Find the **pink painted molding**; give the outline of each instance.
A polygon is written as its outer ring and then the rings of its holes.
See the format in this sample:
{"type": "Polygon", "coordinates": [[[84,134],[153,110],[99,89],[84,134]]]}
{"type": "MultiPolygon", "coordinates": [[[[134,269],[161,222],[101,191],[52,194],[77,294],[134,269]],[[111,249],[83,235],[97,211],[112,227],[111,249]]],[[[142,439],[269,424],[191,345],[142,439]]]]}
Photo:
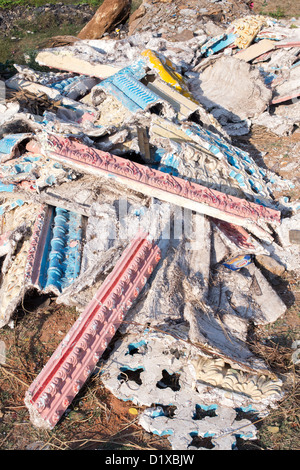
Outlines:
{"type": "Polygon", "coordinates": [[[75,138],[69,138],[52,134],[48,134],[42,138],[41,142],[33,141],[27,144],[27,150],[34,152],[41,152],[45,155],[85,171],[114,178],[118,181],[129,184],[131,188],[141,192],[144,188],[148,195],[151,195],[151,188],[156,191],[154,196],[179,205],[189,201],[192,209],[196,210],[194,202],[206,210],[206,214],[218,218],[243,226],[247,220],[258,224],[261,222],[276,225],[280,224],[280,212],[276,210],[205,187],[171,175],[85,145],[75,138]],[[174,196],[171,201],[170,195],[174,196]],[[209,208],[209,211],[204,208],[209,208]]]}
{"type": "Polygon", "coordinates": [[[51,211],[51,207],[47,205],[41,205],[40,210],[37,217],[33,228],[26,266],[25,267],[25,284],[28,285],[29,284],[38,287],[38,282],[40,266],[40,259],[42,255],[44,250],[44,246],[46,242],[47,230],[47,226],[45,230],[45,225],[51,223],[50,215],[51,211]]]}
{"type": "Polygon", "coordinates": [[[240,248],[251,250],[256,249],[252,242],[252,238],[250,234],[242,227],[222,221],[216,219],[212,219],[215,224],[221,231],[227,237],[240,248]]]}
{"type": "Polygon", "coordinates": [[[132,241],[124,251],[121,257],[94,297],[73,325],[48,362],[26,392],[25,403],[29,410],[32,423],[37,427],[52,429],[57,423],[96,366],[98,361],[123,320],[127,312],[147,281],[161,257],[161,252],[157,245],[148,239],[146,233],[139,233],[132,241]]]}

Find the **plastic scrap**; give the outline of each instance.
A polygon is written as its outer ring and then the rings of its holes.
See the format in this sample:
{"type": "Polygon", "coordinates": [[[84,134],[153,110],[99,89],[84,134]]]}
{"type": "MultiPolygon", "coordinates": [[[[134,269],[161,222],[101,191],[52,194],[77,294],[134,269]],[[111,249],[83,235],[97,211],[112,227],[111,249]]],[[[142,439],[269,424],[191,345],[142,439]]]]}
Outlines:
{"type": "Polygon", "coordinates": [[[252,262],[252,256],[250,255],[241,255],[230,259],[223,263],[225,265],[224,266],[233,271],[238,270],[248,265],[252,262]]]}

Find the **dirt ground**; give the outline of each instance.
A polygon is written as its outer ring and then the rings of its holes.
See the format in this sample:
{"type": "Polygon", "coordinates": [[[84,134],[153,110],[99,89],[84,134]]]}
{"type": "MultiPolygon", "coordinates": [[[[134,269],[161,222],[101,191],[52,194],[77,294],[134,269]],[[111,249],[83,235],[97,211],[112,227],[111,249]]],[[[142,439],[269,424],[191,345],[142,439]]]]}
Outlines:
{"type": "MultiPolygon", "coordinates": [[[[0,330],[0,341],[4,341],[6,348],[6,362],[0,366],[0,450],[44,449],[59,450],[80,450],[87,449],[166,450],[171,449],[168,439],[145,432],[137,423],[141,407],[116,399],[101,383],[101,363],[74,401],[58,425],[51,431],[39,430],[33,427],[23,400],[25,392],[36,375],[46,363],[77,317],[76,309],[56,304],[55,298],[39,297],[27,297],[18,310],[14,329],[4,328],[0,330]]],[[[248,450],[300,450],[300,406],[299,366],[294,366],[291,362],[291,345],[294,340],[300,338],[300,280],[291,273],[285,273],[281,279],[265,273],[273,287],[281,297],[288,307],[286,314],[274,324],[254,329],[253,335],[249,340],[249,344],[256,354],[263,358],[273,372],[286,378],[286,394],[279,407],[258,423],[259,437],[256,441],[245,442],[240,440],[238,448],[248,450]]],[[[255,126],[249,135],[236,139],[235,144],[250,151],[252,156],[259,162],[282,176],[297,182],[299,187],[300,167],[298,163],[300,146],[300,130],[296,130],[291,136],[279,137],[263,128],[255,126]]],[[[294,0],[282,2],[278,0],[254,0],[254,12],[259,14],[264,13],[272,13],[276,15],[300,16],[300,0],[294,0]]],[[[295,200],[300,198],[299,191],[295,189],[283,194],[295,200]]],[[[113,341],[104,355],[103,361],[113,348],[113,341]]]]}

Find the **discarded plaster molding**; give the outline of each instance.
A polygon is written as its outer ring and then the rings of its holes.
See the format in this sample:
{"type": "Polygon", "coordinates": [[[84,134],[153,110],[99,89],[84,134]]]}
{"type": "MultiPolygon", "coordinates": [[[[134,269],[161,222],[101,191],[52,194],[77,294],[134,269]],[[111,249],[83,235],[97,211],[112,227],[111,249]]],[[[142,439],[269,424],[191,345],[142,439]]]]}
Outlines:
{"type": "MultiPolygon", "coordinates": [[[[60,184],[65,181],[77,179],[77,176],[75,172],[64,167],[58,163],[54,163],[50,160],[41,155],[33,154],[29,152],[25,152],[18,158],[14,158],[2,164],[0,168],[0,183],[8,185],[6,192],[18,192],[19,188],[37,193],[47,186],[51,186],[55,184],[60,184]]],[[[5,191],[3,187],[1,191],[5,191]]]]}
{"type": "MultiPolygon", "coordinates": [[[[207,405],[201,401],[201,404],[195,403],[191,406],[188,403],[184,408],[180,407],[176,410],[176,415],[173,416],[173,406],[157,406],[146,409],[140,416],[139,423],[146,431],[159,436],[167,436],[173,450],[201,451],[210,449],[215,450],[233,450],[237,448],[237,437],[246,440],[257,440],[257,431],[255,427],[249,419],[238,419],[238,414],[245,411],[242,409],[235,410],[213,404],[214,405],[207,405]],[[187,415],[192,417],[187,423],[187,415]]],[[[248,410],[251,419],[251,406],[248,410]]]]}
{"type": "Polygon", "coordinates": [[[164,114],[172,116],[176,113],[175,112],[168,102],[162,99],[162,98],[139,81],[145,74],[145,60],[140,60],[133,64],[132,66],[126,67],[108,78],[102,81],[92,89],[92,101],[98,106],[108,94],[112,95],[126,107],[130,111],[134,113],[148,110],[157,106],[162,106],[164,114]]]}
{"type": "Polygon", "coordinates": [[[264,26],[267,26],[267,19],[263,16],[256,15],[254,16],[248,16],[240,18],[236,20],[231,24],[231,29],[232,27],[234,33],[238,36],[234,43],[238,47],[241,49],[246,49],[251,43],[264,26]]]}
{"type": "Polygon", "coordinates": [[[159,247],[165,242],[160,240],[169,237],[170,211],[169,204],[146,200],[140,197],[136,202],[123,194],[119,197],[115,192],[114,198],[103,203],[94,203],[91,207],[85,230],[85,241],[82,253],[81,271],[76,281],[57,298],[57,302],[75,306],[81,309],[87,305],[89,299],[93,296],[106,273],[110,271],[118,254],[134,236],[140,230],[147,232],[152,239],[159,240],[157,243],[159,247]]]}
{"type": "Polygon", "coordinates": [[[290,47],[292,48],[280,49],[276,49],[271,53],[270,57],[265,57],[263,62],[261,63],[261,67],[264,71],[275,74],[274,79],[271,84],[272,88],[276,84],[280,83],[285,79],[288,72],[293,66],[293,64],[297,62],[299,53],[300,51],[300,47],[290,47]]]}
{"type": "Polygon", "coordinates": [[[136,405],[149,407],[140,416],[139,424],[147,431],[160,435],[167,435],[174,449],[189,449],[194,436],[205,437],[210,436],[216,449],[231,449],[238,435],[243,431],[245,439],[255,436],[255,428],[250,421],[235,421],[237,410],[251,410],[258,417],[268,415],[268,406],[274,407],[283,394],[281,380],[253,371],[241,371],[239,367],[229,364],[226,359],[213,357],[200,351],[199,347],[180,339],[180,337],[148,329],[139,328],[133,324],[130,333],[116,343],[114,351],[102,366],[102,379],[105,386],[119,399],[132,402],[136,405]],[[199,407],[208,412],[198,416],[199,407]]]}
{"type": "Polygon", "coordinates": [[[287,41],[283,41],[279,44],[276,44],[275,48],[277,49],[282,48],[299,47],[300,47],[300,41],[291,41],[285,42],[287,41]]]}
{"type": "MultiPolygon", "coordinates": [[[[12,246],[11,259],[7,262],[5,261],[2,271],[5,275],[0,286],[0,328],[10,323],[13,314],[16,308],[22,300],[24,292],[24,277],[26,261],[30,244],[31,231],[39,206],[32,204],[25,204],[19,207],[16,207],[13,211],[9,211],[8,216],[15,217],[13,221],[13,226],[22,225],[20,232],[21,236],[18,241],[19,243],[12,246]]],[[[9,228],[8,223],[6,228],[9,228]]],[[[6,222],[8,219],[6,216],[6,222]]]]}
{"type": "Polygon", "coordinates": [[[288,75],[282,83],[275,87],[273,96],[271,100],[270,99],[270,104],[277,104],[294,99],[298,98],[300,95],[300,68],[297,67],[290,70],[288,75]]]}
{"type": "Polygon", "coordinates": [[[269,39],[275,41],[282,41],[282,40],[287,38],[289,33],[288,31],[280,31],[280,29],[267,29],[267,28],[262,30],[257,34],[256,39],[256,40],[260,41],[264,39],[269,39]]]}
{"type": "Polygon", "coordinates": [[[111,274],[107,277],[96,294],[87,307],[77,320],[65,338],[60,344],[48,362],[26,392],[25,403],[30,413],[30,417],[34,425],[38,427],[52,429],[57,423],[96,366],[98,361],[123,320],[127,311],[139,294],[160,258],[160,250],[155,244],[146,238],[147,234],[139,233],[126,248],[111,274]]]}
{"type": "Polygon", "coordinates": [[[263,54],[265,54],[275,49],[275,45],[273,40],[263,39],[257,43],[252,45],[245,50],[242,51],[236,54],[236,58],[249,62],[257,58],[263,54]]]}
{"type": "Polygon", "coordinates": [[[224,33],[222,34],[212,38],[205,42],[203,46],[201,48],[201,54],[207,57],[211,55],[219,52],[223,50],[227,47],[233,45],[238,37],[236,34],[230,33],[228,34],[224,33]]]}
{"type": "Polygon", "coordinates": [[[89,173],[103,175],[113,179],[118,183],[124,184],[135,191],[139,191],[146,195],[160,199],[223,220],[242,226],[261,237],[271,240],[264,227],[267,223],[275,225],[280,224],[280,212],[254,203],[207,188],[141,165],[87,146],[74,139],[69,139],[49,134],[41,138],[41,143],[33,142],[27,145],[27,149],[37,153],[41,152],[49,157],[73,166],[89,173]]]}
{"type": "Polygon", "coordinates": [[[239,197],[251,198],[254,202],[273,207],[274,203],[272,197],[274,190],[283,185],[289,186],[291,182],[285,182],[275,174],[258,166],[248,153],[232,145],[222,137],[192,122],[187,122],[180,125],[158,117],[151,119],[150,132],[150,144],[162,147],[166,150],[160,159],[161,165],[176,171],[176,175],[190,178],[194,181],[239,197]]]}
{"type": "Polygon", "coordinates": [[[77,100],[85,95],[100,81],[92,77],[86,76],[76,76],[74,77],[70,77],[62,80],[51,85],[51,87],[57,89],[62,95],[74,100],[77,100]]]}
{"type": "Polygon", "coordinates": [[[51,49],[46,49],[39,52],[35,60],[38,64],[53,68],[81,74],[83,73],[92,77],[96,77],[102,79],[104,79],[112,75],[118,71],[120,67],[117,67],[103,63],[105,56],[86,44],[81,44],[80,42],[72,46],[64,47],[59,47],[51,49]]]}
{"type": "Polygon", "coordinates": [[[85,135],[89,137],[100,137],[109,133],[114,132],[115,128],[113,125],[99,125],[98,117],[94,123],[89,121],[79,122],[73,122],[73,111],[63,107],[58,109],[56,113],[44,111],[43,116],[43,121],[41,122],[41,126],[45,131],[50,132],[56,132],[62,134],[73,135],[85,135]]]}
{"type": "Polygon", "coordinates": [[[62,106],[66,107],[74,112],[74,121],[78,123],[83,123],[86,121],[94,122],[97,117],[97,111],[92,107],[83,104],[77,101],[71,99],[62,95],[54,88],[36,83],[24,80],[16,75],[6,81],[6,86],[11,89],[27,91],[36,95],[43,94],[47,95],[49,99],[54,101],[62,106]]]}
{"type": "Polygon", "coordinates": [[[238,226],[222,221],[216,219],[212,219],[212,220],[222,234],[239,248],[243,250],[247,250],[249,252],[254,252],[256,253],[263,250],[258,243],[243,227],[238,226]]]}
{"type": "Polygon", "coordinates": [[[19,146],[26,143],[33,135],[30,133],[22,133],[18,134],[10,134],[4,137],[0,141],[0,163],[3,163],[7,161],[20,156],[19,146]]]}
{"type": "Polygon", "coordinates": [[[240,393],[249,397],[254,401],[261,400],[265,397],[276,395],[279,397],[281,394],[282,382],[279,380],[273,380],[263,375],[255,375],[234,369],[227,369],[225,360],[221,358],[213,359],[201,356],[192,362],[195,368],[196,380],[202,383],[207,384],[230,391],[240,393]]]}
{"type": "Polygon", "coordinates": [[[80,273],[82,244],[82,229],[83,221],[81,216],[75,213],[60,208],[56,208],[49,206],[42,206],[37,218],[34,226],[25,269],[25,285],[27,289],[34,287],[43,292],[51,292],[58,295],[76,279],[80,273]]]}
{"type": "Polygon", "coordinates": [[[21,78],[27,81],[38,83],[42,85],[48,86],[52,86],[64,80],[74,77],[73,73],[62,72],[58,73],[50,71],[51,72],[43,72],[32,69],[26,65],[22,65],[14,64],[14,68],[17,70],[19,78],[21,78]]]}

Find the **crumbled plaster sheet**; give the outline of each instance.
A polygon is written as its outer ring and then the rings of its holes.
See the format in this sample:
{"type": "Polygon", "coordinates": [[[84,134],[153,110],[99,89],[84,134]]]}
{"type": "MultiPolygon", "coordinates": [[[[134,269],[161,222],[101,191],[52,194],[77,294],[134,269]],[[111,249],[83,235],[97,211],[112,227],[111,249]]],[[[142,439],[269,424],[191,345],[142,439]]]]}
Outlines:
{"type": "Polygon", "coordinates": [[[234,130],[233,124],[244,127],[246,131],[249,124],[248,120],[265,111],[272,96],[272,90],[265,85],[258,69],[234,57],[222,56],[215,58],[215,57],[200,64],[191,76],[189,83],[190,90],[195,98],[210,112],[215,116],[226,130],[227,121],[234,130]]]}
{"type": "Polygon", "coordinates": [[[174,335],[169,335],[147,328],[143,329],[131,325],[131,332],[115,345],[114,351],[102,367],[102,379],[105,386],[118,398],[142,406],[150,407],[140,415],[139,423],[147,431],[161,436],[167,435],[174,450],[197,449],[193,442],[194,437],[205,438],[209,437],[214,450],[230,450],[235,446],[237,436],[246,439],[256,439],[256,429],[249,419],[237,420],[238,409],[252,411],[257,417],[266,415],[268,408],[276,406],[276,402],[282,397],[282,384],[280,380],[263,375],[259,375],[252,371],[243,371],[219,357],[207,355],[198,348],[174,335]],[[199,411],[204,412],[204,419],[199,415],[199,411]]]}
{"type": "MultiPolygon", "coordinates": [[[[120,221],[111,207],[107,214],[107,208],[103,207],[103,213],[91,218],[87,228],[88,236],[83,255],[83,265],[87,269],[86,273],[91,273],[91,260],[96,259],[95,265],[101,268],[101,260],[111,249],[111,256],[116,253],[115,249],[122,238],[121,233],[126,227],[136,231],[137,226],[151,232],[162,252],[162,259],[143,293],[127,315],[127,320],[119,330],[124,333],[130,329],[130,322],[146,323],[169,332],[175,332],[194,342],[207,344],[235,360],[252,367],[263,368],[264,364],[253,355],[247,345],[248,323],[265,324],[273,322],[285,313],[286,307],[261,273],[253,264],[236,272],[230,271],[217,262],[237,253],[236,245],[224,243],[220,237],[216,240],[219,230],[203,215],[195,214],[167,204],[161,204],[155,207],[147,209],[140,206],[132,210],[120,221]],[[153,215],[152,208],[157,211],[157,218],[153,215]],[[116,236],[116,240],[109,240],[112,234],[116,236]],[[258,283],[260,289],[255,289],[258,283]]],[[[68,302],[77,302],[81,280],[84,288],[89,284],[86,280],[85,273],[81,273],[77,283],[68,292],[68,302]]],[[[125,230],[123,238],[130,237],[130,232],[125,230]]],[[[109,262],[105,256],[104,261],[109,262]]]]}
{"type": "Polygon", "coordinates": [[[275,242],[270,245],[266,245],[265,248],[274,259],[284,265],[288,271],[295,272],[296,276],[300,274],[300,254],[299,245],[291,243],[289,236],[289,230],[299,230],[300,222],[300,213],[299,211],[291,217],[283,219],[281,224],[277,231],[278,237],[278,243],[275,242]]]}
{"type": "Polygon", "coordinates": [[[79,310],[85,307],[90,299],[103,281],[105,275],[113,267],[121,252],[136,233],[140,230],[146,231],[154,239],[159,238],[160,234],[168,222],[168,216],[170,211],[169,205],[158,201],[150,203],[149,208],[145,204],[146,200],[141,199],[138,203],[123,196],[123,199],[117,199],[113,200],[109,203],[94,203],[91,207],[89,216],[85,232],[85,243],[83,248],[81,266],[81,271],[78,279],[57,298],[57,303],[64,303],[70,305],[76,305],[79,310]]]}
{"type": "Polygon", "coordinates": [[[7,121],[14,117],[19,111],[20,107],[18,103],[16,102],[9,102],[4,104],[0,103],[0,125],[2,125],[7,121]]]}
{"type": "Polygon", "coordinates": [[[161,52],[178,67],[185,67],[193,61],[196,51],[199,47],[199,38],[193,38],[187,41],[179,41],[175,43],[162,38],[154,38],[152,33],[147,32],[133,35],[128,38],[115,41],[116,40],[85,40],[81,42],[87,44],[98,52],[103,53],[103,62],[112,64],[114,63],[118,66],[123,67],[127,65],[140,57],[141,50],[150,49],[156,52],[161,52]]]}

